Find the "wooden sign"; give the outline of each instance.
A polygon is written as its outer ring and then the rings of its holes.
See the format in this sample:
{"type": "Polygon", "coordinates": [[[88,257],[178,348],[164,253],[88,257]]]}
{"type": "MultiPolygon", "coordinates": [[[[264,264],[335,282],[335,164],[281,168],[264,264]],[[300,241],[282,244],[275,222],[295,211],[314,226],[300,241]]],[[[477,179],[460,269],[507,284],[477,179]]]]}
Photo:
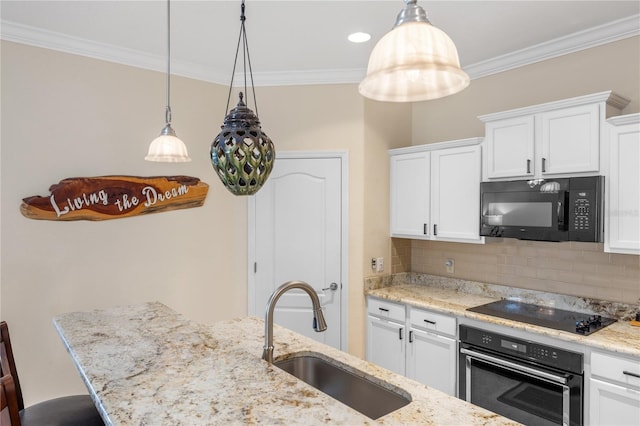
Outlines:
{"type": "Polygon", "coordinates": [[[93,221],[113,219],[152,213],[203,206],[209,186],[195,177],[183,176],[148,177],[122,176],[101,176],[99,177],[67,178],[49,188],[50,196],[35,196],[24,198],[20,208],[22,215],[31,219],[64,221],[77,220],[89,220],[93,221]]]}

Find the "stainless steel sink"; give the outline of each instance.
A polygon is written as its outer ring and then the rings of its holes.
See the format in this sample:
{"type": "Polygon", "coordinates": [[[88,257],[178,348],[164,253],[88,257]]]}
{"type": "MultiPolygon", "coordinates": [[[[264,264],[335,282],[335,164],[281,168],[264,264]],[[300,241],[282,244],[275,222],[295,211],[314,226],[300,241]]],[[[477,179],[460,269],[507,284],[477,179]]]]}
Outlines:
{"type": "Polygon", "coordinates": [[[374,420],[411,403],[411,397],[405,392],[406,396],[381,386],[373,381],[350,372],[321,358],[314,356],[304,355],[275,362],[274,365],[352,408],[374,420]]]}

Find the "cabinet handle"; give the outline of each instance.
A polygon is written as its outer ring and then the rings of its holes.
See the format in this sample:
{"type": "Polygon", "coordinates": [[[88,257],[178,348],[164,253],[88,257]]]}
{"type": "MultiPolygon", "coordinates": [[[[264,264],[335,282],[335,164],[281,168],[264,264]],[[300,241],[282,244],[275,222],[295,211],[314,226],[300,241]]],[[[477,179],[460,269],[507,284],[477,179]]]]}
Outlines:
{"type": "Polygon", "coordinates": [[[434,224],[433,226],[434,230],[433,232],[434,236],[437,236],[437,224],[434,224]]]}
{"type": "Polygon", "coordinates": [[[430,320],[424,319],[424,322],[429,324],[436,325],[436,321],[432,321],[430,320]]]}
{"type": "Polygon", "coordinates": [[[423,234],[426,235],[427,235],[428,231],[428,225],[426,222],[423,226],[423,234]]]}
{"type": "Polygon", "coordinates": [[[410,330],[409,333],[409,342],[412,343],[413,341],[413,331],[410,330]]]}
{"type": "Polygon", "coordinates": [[[403,340],[403,328],[399,328],[399,340],[403,340]]]}
{"type": "Polygon", "coordinates": [[[542,158],[542,172],[546,172],[546,158],[542,158]]]}
{"type": "Polygon", "coordinates": [[[638,378],[640,378],[640,374],[635,373],[627,371],[623,371],[623,374],[626,375],[638,378]]]}
{"type": "Polygon", "coordinates": [[[379,310],[385,312],[389,312],[389,309],[385,308],[379,307],[379,310]]]}
{"type": "Polygon", "coordinates": [[[531,161],[530,159],[527,159],[526,172],[528,174],[532,173],[531,172],[531,167],[530,169],[531,161]]]}

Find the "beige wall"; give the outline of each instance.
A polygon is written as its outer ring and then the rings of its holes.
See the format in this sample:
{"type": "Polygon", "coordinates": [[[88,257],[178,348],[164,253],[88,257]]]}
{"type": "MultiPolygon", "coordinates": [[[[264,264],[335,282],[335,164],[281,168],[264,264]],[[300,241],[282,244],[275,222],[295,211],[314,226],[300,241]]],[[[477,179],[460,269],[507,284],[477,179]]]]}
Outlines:
{"type": "MultiPolygon", "coordinates": [[[[50,321],[58,313],[158,300],[197,321],[207,322],[247,315],[247,206],[246,199],[232,196],[219,182],[209,162],[209,148],[224,118],[228,88],[178,77],[172,77],[173,126],[186,143],[194,162],[180,165],[147,163],[143,159],[149,143],[164,126],[164,74],[2,41],[1,237],[0,314],[10,325],[27,404],[61,394],[85,391],[50,321]],[[106,174],[155,175],[185,174],[198,177],[211,185],[204,207],[103,222],[59,222],[28,220],[18,213],[22,197],[48,194],[48,186],[66,177],[106,174]]],[[[401,140],[394,143],[410,144],[410,105],[371,104],[358,95],[356,85],[256,88],[263,128],[274,141],[278,151],[311,150],[345,151],[349,153],[349,352],[364,355],[363,258],[389,255],[389,240],[386,236],[388,184],[387,135],[398,123],[402,124],[401,140]],[[383,198],[365,198],[369,184],[378,184],[383,198]],[[363,223],[365,206],[374,202],[379,213],[363,223]],[[369,117],[377,123],[364,126],[369,117]],[[372,240],[371,234],[385,232],[372,240]]]]}
{"type": "MultiPolygon", "coordinates": [[[[623,113],[640,112],[640,37],[635,37],[473,81],[466,90],[456,95],[436,101],[414,104],[412,145],[484,135],[483,123],[475,117],[479,115],[609,90],[631,100],[623,113]]],[[[640,301],[640,256],[603,253],[603,244],[523,242],[509,239],[482,245],[400,240],[393,239],[399,253],[394,262],[394,271],[408,270],[446,276],[443,262],[448,258],[455,258],[455,277],[573,295],[625,302],[640,301]]]]}
{"type": "Polygon", "coordinates": [[[1,317],[9,323],[26,403],[31,403],[52,396],[85,390],[52,324],[52,317],[65,312],[158,300],[198,321],[211,321],[246,314],[246,200],[232,196],[218,183],[208,159],[208,146],[219,129],[227,91],[217,86],[180,78],[172,79],[173,124],[178,134],[188,145],[193,162],[179,165],[158,164],[144,161],[149,142],[159,133],[164,123],[164,79],[163,74],[2,41],[2,130],[1,317]],[[146,176],[183,174],[199,177],[211,185],[204,207],[102,222],[59,222],[30,220],[20,216],[19,207],[22,198],[33,195],[48,195],[48,187],[66,177],[124,174],[146,176]]]}

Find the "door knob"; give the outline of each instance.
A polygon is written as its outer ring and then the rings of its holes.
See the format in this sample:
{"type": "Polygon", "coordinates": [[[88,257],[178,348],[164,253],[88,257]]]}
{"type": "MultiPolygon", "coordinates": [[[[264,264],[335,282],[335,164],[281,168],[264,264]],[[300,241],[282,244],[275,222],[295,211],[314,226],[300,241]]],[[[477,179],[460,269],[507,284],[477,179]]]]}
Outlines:
{"type": "Polygon", "coordinates": [[[338,287],[337,283],[333,282],[334,283],[331,283],[329,287],[325,288],[322,289],[322,291],[330,290],[335,291],[339,288],[338,287]]]}

